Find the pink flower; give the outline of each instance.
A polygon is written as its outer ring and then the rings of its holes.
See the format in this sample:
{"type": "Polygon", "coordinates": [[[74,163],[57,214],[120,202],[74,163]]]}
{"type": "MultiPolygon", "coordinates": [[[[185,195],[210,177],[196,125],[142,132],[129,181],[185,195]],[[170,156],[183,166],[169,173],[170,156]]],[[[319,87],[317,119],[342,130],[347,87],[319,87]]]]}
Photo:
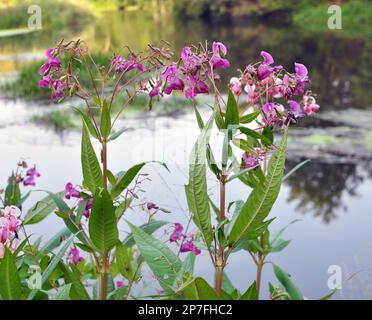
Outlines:
{"type": "Polygon", "coordinates": [[[264,61],[263,62],[264,64],[269,65],[273,64],[274,62],[274,61],[273,57],[269,53],[265,51],[261,51],[261,53],[260,54],[264,61]]]}
{"type": "Polygon", "coordinates": [[[258,166],[259,166],[259,159],[254,155],[248,152],[244,152],[246,153],[243,153],[242,160],[244,167],[244,168],[248,169],[250,168],[254,168],[258,166]]]}
{"type": "Polygon", "coordinates": [[[69,251],[68,259],[69,263],[70,263],[75,266],[80,262],[84,260],[84,258],[80,256],[80,252],[79,249],[75,248],[71,248],[70,253],[69,251]]]}
{"type": "Polygon", "coordinates": [[[189,240],[185,241],[181,246],[180,248],[180,252],[184,253],[188,252],[192,252],[196,255],[198,255],[202,252],[201,251],[198,247],[195,246],[194,241],[194,237],[191,233],[189,240]]]}
{"type": "Polygon", "coordinates": [[[17,250],[21,242],[18,238],[14,238],[12,242],[10,247],[10,251],[13,253],[17,250]]]}
{"type": "Polygon", "coordinates": [[[27,177],[23,182],[24,186],[35,186],[36,184],[36,177],[40,177],[40,173],[36,170],[36,165],[35,165],[31,168],[30,168],[26,171],[26,175],[27,177]]]}
{"type": "Polygon", "coordinates": [[[4,244],[0,242],[0,258],[1,260],[4,256],[6,248],[4,244]]]}
{"type": "Polygon", "coordinates": [[[240,79],[236,77],[232,77],[230,80],[230,84],[231,90],[234,95],[239,96],[242,92],[241,83],[240,79]]]}
{"type": "Polygon", "coordinates": [[[299,103],[293,100],[288,100],[288,105],[290,106],[290,110],[294,113],[298,113],[301,110],[300,105],[299,103]]]}
{"type": "MultiPolygon", "coordinates": [[[[90,216],[91,210],[93,203],[93,198],[91,195],[88,199],[87,204],[86,202],[86,207],[85,207],[83,215],[88,219],[90,216]]],[[[78,206],[79,208],[82,204],[84,200],[85,199],[80,199],[78,202],[78,206]]]]}
{"type": "Polygon", "coordinates": [[[295,70],[296,74],[299,78],[303,79],[307,78],[308,74],[308,70],[307,70],[306,66],[300,63],[295,63],[295,70]]]}
{"type": "Polygon", "coordinates": [[[124,282],[120,280],[119,279],[116,283],[117,288],[121,288],[124,284],[124,282]]]}
{"type": "Polygon", "coordinates": [[[182,232],[183,230],[183,226],[179,223],[175,223],[174,227],[175,227],[173,232],[170,236],[169,241],[171,242],[175,242],[179,240],[183,235],[182,232]]]}
{"type": "Polygon", "coordinates": [[[71,182],[68,182],[65,187],[66,194],[65,197],[67,199],[76,198],[80,198],[80,192],[75,188],[73,186],[71,182]]]}
{"type": "Polygon", "coordinates": [[[123,56],[117,55],[113,57],[111,62],[113,66],[116,73],[127,72],[128,72],[133,69],[136,68],[140,71],[144,71],[144,68],[142,64],[137,62],[135,56],[131,55],[130,59],[126,60],[123,56]]]}
{"type": "Polygon", "coordinates": [[[320,106],[317,104],[309,104],[311,105],[306,105],[304,108],[304,110],[305,114],[310,115],[314,114],[316,112],[320,109],[320,106]]]}
{"type": "Polygon", "coordinates": [[[227,53],[227,49],[225,45],[223,43],[219,42],[213,42],[212,47],[213,55],[211,59],[211,64],[213,69],[220,68],[221,68],[225,69],[230,67],[230,62],[226,59],[224,58],[227,53]]]}

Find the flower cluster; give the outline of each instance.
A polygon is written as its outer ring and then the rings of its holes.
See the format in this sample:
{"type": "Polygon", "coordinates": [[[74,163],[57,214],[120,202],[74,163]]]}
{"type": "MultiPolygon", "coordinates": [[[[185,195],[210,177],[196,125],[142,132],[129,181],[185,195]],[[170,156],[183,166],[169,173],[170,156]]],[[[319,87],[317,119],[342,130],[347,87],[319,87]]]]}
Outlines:
{"type": "Polygon", "coordinates": [[[63,96],[63,91],[66,87],[66,83],[61,76],[61,68],[62,64],[60,59],[56,55],[57,50],[54,48],[49,48],[46,52],[47,61],[40,67],[39,73],[42,77],[42,80],[39,81],[39,87],[44,88],[50,88],[52,91],[52,100],[60,100],[63,96]]]}
{"type": "Polygon", "coordinates": [[[166,66],[161,74],[159,79],[154,84],[150,81],[151,89],[148,94],[152,98],[156,96],[165,94],[169,95],[176,90],[183,91],[186,97],[193,100],[198,94],[207,93],[209,92],[209,85],[207,84],[207,80],[215,77],[214,70],[220,68],[227,68],[231,65],[225,57],[227,53],[227,49],[223,43],[219,42],[214,42],[212,46],[212,51],[210,52],[206,49],[186,47],[182,48],[181,56],[178,63],[172,63],[166,66]]]}
{"type": "Polygon", "coordinates": [[[21,212],[20,209],[14,206],[7,206],[0,215],[0,259],[4,256],[6,248],[7,246],[12,253],[17,249],[20,243],[18,236],[18,231],[22,223],[20,219],[21,212]]]}
{"type": "Polygon", "coordinates": [[[35,164],[33,167],[29,168],[26,172],[26,177],[23,182],[24,186],[35,186],[36,184],[36,178],[41,176],[39,172],[37,171],[36,166],[35,164]]]}
{"type": "MultiPolygon", "coordinates": [[[[71,182],[68,182],[65,187],[66,195],[65,193],[65,198],[69,200],[69,199],[74,198],[79,199],[77,204],[78,208],[82,206],[86,197],[84,193],[79,191],[76,187],[73,186],[71,182]]],[[[87,200],[83,214],[87,219],[90,217],[90,214],[93,203],[93,197],[89,196],[87,200]]]]}
{"type": "Polygon", "coordinates": [[[144,67],[141,63],[137,62],[137,61],[136,57],[132,54],[129,60],[126,60],[123,56],[119,55],[114,55],[114,56],[111,61],[111,65],[115,72],[117,73],[128,72],[135,68],[140,71],[144,71],[144,67]]]}
{"type": "MultiPolygon", "coordinates": [[[[15,179],[15,183],[20,184],[21,182],[25,186],[35,186],[36,184],[36,178],[40,177],[41,175],[36,168],[36,164],[35,166],[29,168],[27,163],[26,162],[22,160],[23,161],[19,161],[17,165],[17,169],[14,175],[15,179]],[[27,169],[25,173],[24,169],[27,169]]],[[[10,176],[9,181],[13,178],[11,177],[10,176]]]]}
{"type": "Polygon", "coordinates": [[[179,223],[175,223],[173,232],[172,233],[169,238],[170,243],[171,242],[176,242],[180,240],[181,240],[180,251],[181,252],[185,253],[186,252],[192,252],[196,255],[200,255],[201,251],[194,243],[194,237],[193,233],[188,235],[183,233],[183,226],[179,223]]]}
{"type": "Polygon", "coordinates": [[[67,259],[69,263],[75,266],[80,262],[85,260],[84,259],[84,258],[80,256],[80,250],[74,247],[70,249],[67,259]]]}

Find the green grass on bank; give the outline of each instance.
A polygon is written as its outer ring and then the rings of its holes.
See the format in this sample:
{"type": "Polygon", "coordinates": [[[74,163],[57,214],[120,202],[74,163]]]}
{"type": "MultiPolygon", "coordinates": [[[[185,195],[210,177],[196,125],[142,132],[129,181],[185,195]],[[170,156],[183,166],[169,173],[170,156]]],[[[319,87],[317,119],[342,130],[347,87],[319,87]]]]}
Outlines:
{"type": "Polygon", "coordinates": [[[82,6],[77,6],[75,2],[68,1],[30,0],[14,2],[16,1],[5,1],[0,5],[0,30],[20,28],[26,28],[30,15],[28,12],[28,8],[32,5],[41,6],[42,22],[43,28],[50,30],[57,30],[73,28],[74,29],[79,29],[92,19],[91,13],[82,6]]]}
{"type": "MultiPolygon", "coordinates": [[[[362,37],[368,38],[372,37],[372,3],[368,0],[359,0],[347,2],[340,5],[342,13],[342,29],[338,30],[330,30],[333,31],[340,32],[351,37],[362,37]]],[[[332,16],[328,12],[328,6],[324,5],[319,6],[311,6],[305,7],[297,12],[294,13],[293,20],[301,29],[314,32],[319,32],[328,30],[328,19],[332,16]]]]}
{"type": "MultiPolygon", "coordinates": [[[[39,88],[38,84],[41,77],[39,74],[39,69],[45,61],[33,61],[21,67],[14,80],[8,81],[3,84],[0,89],[6,96],[10,96],[18,98],[34,99],[35,98],[48,98],[51,94],[50,90],[46,88],[39,88]]],[[[82,66],[75,66],[76,70],[83,87],[90,87],[90,82],[89,75],[86,69],[82,66]]],[[[98,53],[96,54],[92,54],[92,56],[98,66],[107,65],[112,56],[108,54],[98,53]]],[[[90,62],[90,67],[95,77],[97,73],[90,62]]],[[[66,65],[66,60],[62,62],[66,65]]]]}

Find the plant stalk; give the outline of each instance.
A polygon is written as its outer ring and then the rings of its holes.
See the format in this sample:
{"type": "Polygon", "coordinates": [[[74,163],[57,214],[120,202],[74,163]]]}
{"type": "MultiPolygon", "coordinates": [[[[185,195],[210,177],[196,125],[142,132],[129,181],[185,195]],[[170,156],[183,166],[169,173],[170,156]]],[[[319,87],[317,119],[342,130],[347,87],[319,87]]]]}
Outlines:
{"type": "MultiPolygon", "coordinates": [[[[220,296],[222,291],[223,273],[224,268],[225,264],[224,257],[224,248],[222,243],[219,243],[219,255],[217,259],[217,261],[215,261],[215,277],[216,275],[215,284],[215,289],[217,296],[220,296]]],[[[224,177],[222,177],[222,179],[220,183],[220,218],[219,216],[221,223],[225,218],[225,212],[226,190],[226,183],[224,177]]],[[[223,231],[224,226],[221,226],[221,230],[223,231]]]]}

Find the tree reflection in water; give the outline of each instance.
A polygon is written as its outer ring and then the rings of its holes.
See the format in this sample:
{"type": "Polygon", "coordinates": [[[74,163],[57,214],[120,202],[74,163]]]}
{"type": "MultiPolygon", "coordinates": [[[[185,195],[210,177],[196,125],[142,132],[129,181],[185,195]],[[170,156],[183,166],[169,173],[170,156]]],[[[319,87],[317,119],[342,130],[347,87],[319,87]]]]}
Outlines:
{"type": "MultiPolygon", "coordinates": [[[[290,186],[288,201],[296,203],[296,210],[302,214],[312,214],[316,217],[321,217],[325,223],[330,223],[333,219],[337,218],[337,213],[341,211],[347,211],[347,205],[344,201],[344,195],[357,196],[357,187],[364,181],[365,177],[360,165],[353,163],[326,163],[311,161],[291,176],[285,183],[290,186]]],[[[287,170],[289,170],[305,159],[298,160],[287,160],[287,170]]]]}

